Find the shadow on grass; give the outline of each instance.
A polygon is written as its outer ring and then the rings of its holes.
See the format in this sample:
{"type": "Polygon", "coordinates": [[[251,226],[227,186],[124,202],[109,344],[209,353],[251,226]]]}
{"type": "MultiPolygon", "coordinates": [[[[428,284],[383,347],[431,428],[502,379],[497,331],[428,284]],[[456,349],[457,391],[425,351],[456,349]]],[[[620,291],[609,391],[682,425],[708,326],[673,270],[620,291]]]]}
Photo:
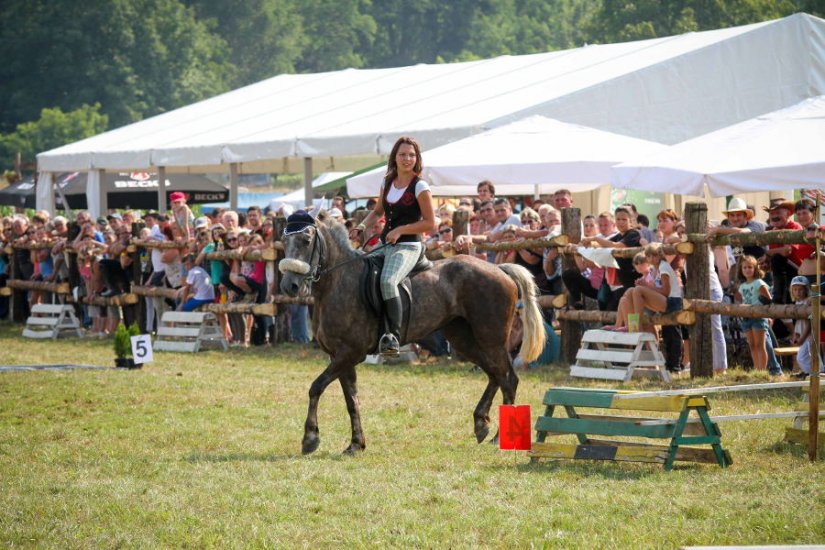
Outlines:
{"type": "MultiPolygon", "coordinates": [[[[598,476],[607,480],[638,480],[669,473],[664,471],[661,464],[633,464],[604,461],[589,461],[575,462],[560,460],[542,460],[540,461],[518,464],[514,467],[521,473],[531,473],[535,474],[558,473],[578,475],[584,477],[598,476]]],[[[699,471],[711,465],[703,465],[692,463],[676,462],[672,471],[699,471]]]]}
{"type": "Polygon", "coordinates": [[[330,460],[339,462],[341,461],[357,459],[360,455],[351,455],[329,451],[318,451],[310,455],[303,455],[299,452],[288,454],[280,455],[272,453],[217,453],[195,452],[190,453],[184,457],[185,461],[191,463],[218,463],[241,462],[284,462],[304,459],[308,460],[312,457],[317,460],[330,460]]]}
{"type": "MultiPolygon", "coordinates": [[[[802,445],[790,443],[785,441],[777,441],[775,443],[761,447],[760,450],[766,453],[770,453],[780,455],[786,455],[802,459],[808,459],[808,454],[807,447],[802,445]]],[[[825,445],[820,444],[819,454],[821,455],[824,450],[825,452],[825,445]]]]}
{"type": "Polygon", "coordinates": [[[200,463],[204,462],[209,463],[238,462],[279,462],[293,460],[302,457],[298,453],[290,455],[278,455],[271,453],[216,453],[194,452],[185,456],[184,460],[191,463],[200,463]]]}

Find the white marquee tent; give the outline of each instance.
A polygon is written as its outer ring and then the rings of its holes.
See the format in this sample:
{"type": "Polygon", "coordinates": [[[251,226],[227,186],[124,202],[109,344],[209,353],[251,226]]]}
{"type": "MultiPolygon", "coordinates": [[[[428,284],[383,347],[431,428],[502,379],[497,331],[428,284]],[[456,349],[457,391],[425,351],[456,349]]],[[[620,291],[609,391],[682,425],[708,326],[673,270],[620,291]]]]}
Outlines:
{"type": "Polygon", "coordinates": [[[790,107],[769,113],[675,145],[637,161],[616,166],[613,170],[613,184],[618,187],[654,191],[680,192],[699,196],[704,194],[706,184],[710,195],[716,197],[756,191],[792,190],[804,188],[825,188],[825,96],[817,96],[790,107]]]}
{"type": "MultiPolygon", "coordinates": [[[[594,45],[563,51],[521,56],[506,56],[473,62],[279,76],[38,155],[39,179],[38,208],[52,208],[51,172],[156,169],[160,172],[230,172],[233,183],[239,173],[298,171],[303,166],[308,193],[312,173],[367,165],[386,153],[400,134],[415,135],[427,150],[534,114],[670,145],[825,92],[825,21],[802,13],[784,19],[739,27],[620,44],[594,45]]],[[[94,175],[90,179],[89,198],[97,192],[94,175]]]]}
{"type": "MultiPolygon", "coordinates": [[[[610,182],[610,167],[626,160],[640,158],[668,147],[661,144],[567,123],[535,115],[422,153],[424,167],[422,177],[431,184],[433,194],[449,196],[476,195],[477,182],[487,179],[494,181],[497,195],[527,195],[537,193],[548,193],[562,187],[575,192],[591,190],[610,182]]],[[[350,198],[376,196],[386,170],[385,166],[347,179],[347,190],[350,198]]]]}

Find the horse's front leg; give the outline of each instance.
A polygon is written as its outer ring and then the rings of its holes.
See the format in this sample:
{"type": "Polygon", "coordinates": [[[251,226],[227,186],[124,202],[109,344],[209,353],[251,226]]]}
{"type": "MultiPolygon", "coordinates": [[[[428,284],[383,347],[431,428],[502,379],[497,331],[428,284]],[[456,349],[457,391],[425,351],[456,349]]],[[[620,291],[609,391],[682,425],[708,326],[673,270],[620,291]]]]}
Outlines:
{"type": "Polygon", "coordinates": [[[315,380],[312,384],[309,391],[309,401],[308,412],[305,424],[305,430],[302,442],[302,454],[309,454],[317,450],[320,443],[319,430],[317,420],[317,410],[320,397],[328,385],[336,379],[339,375],[337,368],[331,363],[315,380]]]}
{"type": "Polygon", "coordinates": [[[344,450],[344,454],[353,454],[365,450],[365,438],[363,434],[360,417],[359,404],[357,393],[357,379],[355,365],[342,370],[339,380],[342,388],[351,422],[351,426],[352,436],[350,445],[344,450]]]}

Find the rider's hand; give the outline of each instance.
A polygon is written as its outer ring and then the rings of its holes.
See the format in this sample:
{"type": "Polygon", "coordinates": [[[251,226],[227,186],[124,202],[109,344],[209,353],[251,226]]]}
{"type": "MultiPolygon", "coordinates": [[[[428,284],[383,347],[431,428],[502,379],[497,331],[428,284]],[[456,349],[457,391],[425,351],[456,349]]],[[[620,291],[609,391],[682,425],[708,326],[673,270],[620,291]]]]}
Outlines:
{"type": "Polygon", "coordinates": [[[396,244],[398,240],[402,235],[400,228],[395,228],[386,235],[385,240],[388,244],[396,244]]]}

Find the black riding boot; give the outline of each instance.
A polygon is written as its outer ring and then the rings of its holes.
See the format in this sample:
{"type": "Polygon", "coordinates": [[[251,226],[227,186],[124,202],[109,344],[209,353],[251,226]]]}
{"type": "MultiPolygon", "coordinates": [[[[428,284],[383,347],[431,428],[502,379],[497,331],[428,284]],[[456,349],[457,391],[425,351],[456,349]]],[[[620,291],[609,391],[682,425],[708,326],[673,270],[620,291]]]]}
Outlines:
{"type": "Polygon", "coordinates": [[[400,331],[403,314],[403,307],[401,297],[398,296],[384,301],[385,311],[385,333],[381,338],[379,342],[379,353],[383,356],[398,356],[400,353],[400,331]]]}

